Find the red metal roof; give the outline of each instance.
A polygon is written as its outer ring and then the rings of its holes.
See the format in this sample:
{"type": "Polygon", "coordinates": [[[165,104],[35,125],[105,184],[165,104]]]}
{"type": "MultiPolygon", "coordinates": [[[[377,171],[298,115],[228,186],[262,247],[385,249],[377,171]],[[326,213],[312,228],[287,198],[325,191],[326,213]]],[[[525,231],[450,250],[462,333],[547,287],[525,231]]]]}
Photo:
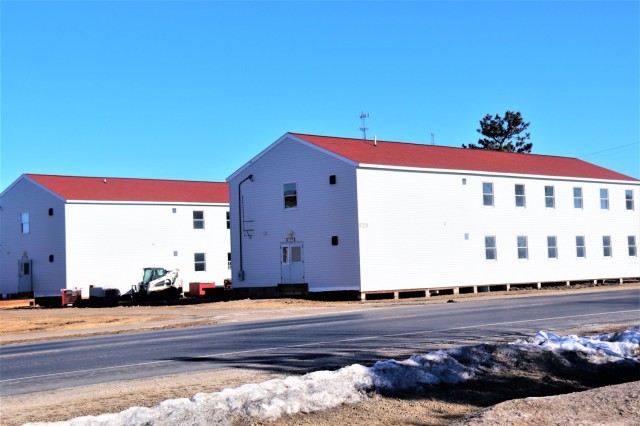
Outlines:
{"type": "Polygon", "coordinates": [[[417,144],[383,141],[366,140],[290,133],[292,135],[319,147],[360,164],[371,164],[398,167],[462,170],[514,174],[541,175],[565,177],[616,180],[638,181],[638,179],[574,158],[531,154],[522,154],[417,144]]]}
{"type": "Polygon", "coordinates": [[[38,183],[66,200],[121,201],[156,202],[205,203],[229,203],[228,183],[221,182],[187,181],[105,177],[87,177],[26,174],[27,177],[38,183]]]}

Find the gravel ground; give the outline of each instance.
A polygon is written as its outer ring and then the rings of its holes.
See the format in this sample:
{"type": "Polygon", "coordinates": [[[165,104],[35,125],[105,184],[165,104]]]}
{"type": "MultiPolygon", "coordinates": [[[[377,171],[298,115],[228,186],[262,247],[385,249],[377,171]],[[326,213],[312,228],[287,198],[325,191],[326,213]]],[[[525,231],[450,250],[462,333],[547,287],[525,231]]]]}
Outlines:
{"type": "MultiPolygon", "coordinates": [[[[577,377],[558,371],[515,368],[510,373],[498,374],[485,382],[427,389],[418,395],[371,395],[363,402],[321,412],[286,416],[275,422],[266,422],[255,419],[237,419],[235,425],[324,425],[349,424],[388,425],[442,425],[446,424],[493,425],[586,424],[640,425],[640,382],[616,384],[640,378],[633,375],[599,374],[595,377],[577,377]]],[[[85,335],[121,333],[144,329],[156,329],[225,322],[320,314],[375,308],[375,303],[333,303],[290,300],[264,301],[240,301],[189,306],[88,309],[22,309],[0,310],[0,343],[35,341],[85,335]]],[[[12,426],[34,421],[58,421],[80,416],[122,411],[130,406],[152,406],[166,399],[190,397],[199,392],[212,392],[246,383],[256,383],[284,376],[243,369],[222,370],[82,387],[57,391],[0,398],[0,420],[3,425],[12,426]]],[[[554,329],[557,333],[583,335],[617,331],[636,324],[609,324],[602,326],[585,326],[578,329],[554,329]]],[[[376,302],[381,303],[446,303],[445,299],[421,301],[411,300],[376,302]]],[[[527,291],[483,297],[528,296],[527,291]]],[[[560,291],[599,291],[602,287],[581,289],[564,289],[560,291]]],[[[622,288],[638,288],[637,283],[622,288]]],[[[530,294],[541,294],[539,290],[530,294]]]]}

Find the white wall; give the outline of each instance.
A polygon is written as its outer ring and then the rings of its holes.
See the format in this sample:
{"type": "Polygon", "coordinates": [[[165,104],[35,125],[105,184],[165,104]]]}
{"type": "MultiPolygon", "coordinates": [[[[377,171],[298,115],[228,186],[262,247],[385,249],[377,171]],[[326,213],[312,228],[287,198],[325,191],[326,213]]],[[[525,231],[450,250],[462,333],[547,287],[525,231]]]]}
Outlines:
{"type": "Polygon", "coordinates": [[[35,296],[59,296],[61,289],[65,288],[65,261],[64,202],[57,197],[25,177],[21,177],[12,186],[5,190],[0,201],[0,294],[14,294],[18,292],[18,261],[25,252],[32,263],[32,283],[35,296]],[[28,212],[30,220],[30,232],[24,236],[21,232],[21,216],[22,212],[28,212]],[[49,208],[53,208],[53,216],[49,215],[49,208]],[[49,261],[49,255],[53,255],[53,262],[49,261]]]}
{"type": "Polygon", "coordinates": [[[67,204],[68,288],[83,288],[83,294],[88,294],[89,285],[119,288],[123,294],[140,281],[144,267],[155,266],[170,269],[178,268],[186,292],[190,282],[214,282],[218,285],[223,285],[223,279],[232,277],[227,265],[227,254],[230,250],[229,233],[226,223],[227,205],[93,204],[67,204]],[[194,272],[194,253],[206,253],[206,272],[194,272]],[[193,229],[193,210],[204,211],[205,229],[193,229]]]}
{"type": "Polygon", "coordinates": [[[547,180],[511,177],[428,173],[358,169],[358,190],[362,291],[440,287],[447,286],[630,277],[640,276],[638,257],[628,257],[627,235],[635,235],[639,239],[638,185],[547,180]],[[484,238],[487,234],[497,237],[497,261],[485,261],[484,238]],[[482,203],[482,182],[494,182],[495,207],[484,207],[482,203]],[[546,235],[557,235],[559,255],[557,260],[547,259],[546,235]],[[515,207],[514,186],[517,182],[526,186],[526,208],[515,207]],[[528,236],[529,259],[517,259],[517,235],[528,236]],[[555,186],[556,206],[553,210],[544,208],[544,185],[555,186]],[[586,235],[586,259],[576,259],[575,235],[586,235]],[[573,209],[573,186],[582,186],[584,196],[584,209],[573,209]],[[635,211],[625,210],[624,189],[635,188],[635,211]],[[611,235],[614,255],[610,258],[603,258],[602,235],[611,235]],[[609,188],[610,210],[600,210],[599,190],[602,186],[609,188]]]}
{"type": "Polygon", "coordinates": [[[233,287],[272,287],[281,282],[280,245],[291,231],[295,232],[296,242],[304,242],[305,278],[310,291],[359,290],[359,280],[356,199],[355,190],[355,172],[353,167],[328,155],[286,138],[230,181],[230,203],[232,223],[232,245],[233,287]],[[244,199],[244,220],[254,220],[245,224],[246,228],[253,229],[252,238],[244,236],[242,242],[244,281],[238,281],[239,260],[240,252],[238,206],[238,183],[252,173],[255,181],[242,183],[242,192],[244,199]],[[298,209],[285,211],[283,201],[283,183],[297,182],[298,209]],[[336,175],[336,185],[329,185],[329,175],[336,175]],[[331,246],[331,236],[338,236],[338,246],[331,246]]]}

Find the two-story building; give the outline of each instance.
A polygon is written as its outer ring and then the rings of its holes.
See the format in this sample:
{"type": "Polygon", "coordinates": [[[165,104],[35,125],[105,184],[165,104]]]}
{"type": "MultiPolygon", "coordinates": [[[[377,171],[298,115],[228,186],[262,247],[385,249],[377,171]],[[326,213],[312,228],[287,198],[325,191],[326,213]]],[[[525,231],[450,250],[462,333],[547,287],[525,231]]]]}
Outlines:
{"type": "Polygon", "coordinates": [[[24,174],[0,194],[0,292],[4,295],[31,294],[37,298],[59,297],[62,289],[82,289],[84,296],[89,294],[89,286],[117,288],[124,294],[142,280],[143,267],[162,267],[168,269],[179,269],[184,288],[188,291],[190,282],[213,282],[222,286],[224,278],[231,278],[230,263],[228,185],[223,182],[202,182],[170,180],[64,176],[24,174]]]}
{"type": "Polygon", "coordinates": [[[230,186],[231,238],[234,287],[266,291],[289,287],[310,292],[354,291],[364,295],[373,292],[423,290],[442,288],[472,288],[475,292],[478,286],[636,278],[640,276],[640,264],[637,247],[640,229],[639,180],[574,158],[465,149],[439,146],[287,133],[226,179],[230,186]]]}

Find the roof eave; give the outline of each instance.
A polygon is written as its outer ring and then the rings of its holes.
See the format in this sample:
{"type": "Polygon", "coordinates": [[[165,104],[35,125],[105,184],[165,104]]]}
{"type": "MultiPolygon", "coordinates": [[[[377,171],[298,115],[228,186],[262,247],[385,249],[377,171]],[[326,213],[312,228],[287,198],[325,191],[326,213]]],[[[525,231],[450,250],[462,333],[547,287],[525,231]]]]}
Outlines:
{"type": "Polygon", "coordinates": [[[555,180],[594,182],[605,182],[623,184],[640,185],[640,180],[627,180],[615,179],[595,178],[572,176],[548,175],[517,173],[484,171],[480,170],[454,169],[425,168],[372,164],[362,163],[356,166],[361,169],[371,169],[404,171],[430,173],[449,174],[478,175],[508,177],[520,177],[532,179],[555,180]]]}

